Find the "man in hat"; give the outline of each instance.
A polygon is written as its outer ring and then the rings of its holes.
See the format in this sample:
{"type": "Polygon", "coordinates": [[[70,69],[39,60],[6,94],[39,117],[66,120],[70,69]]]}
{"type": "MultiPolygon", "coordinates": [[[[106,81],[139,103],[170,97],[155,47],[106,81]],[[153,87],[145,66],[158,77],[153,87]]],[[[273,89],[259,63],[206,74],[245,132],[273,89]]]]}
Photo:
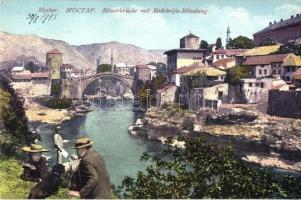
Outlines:
{"type": "Polygon", "coordinates": [[[76,177],[73,176],[71,182],[69,186],[70,192],[69,190],[69,195],[87,199],[107,199],[111,198],[111,185],[108,173],[107,172],[103,158],[96,151],[91,148],[93,143],[88,137],[84,137],[76,140],[75,145],[76,152],[80,160],[80,165],[79,163],[78,171],[74,174],[76,177]]]}
{"type": "Polygon", "coordinates": [[[48,168],[47,164],[46,159],[45,157],[42,157],[42,152],[46,152],[49,150],[43,149],[42,145],[34,144],[33,144],[29,147],[23,147],[22,150],[28,153],[28,159],[23,164],[24,171],[20,178],[23,180],[30,181],[39,182],[43,179],[48,175],[48,168]]]}

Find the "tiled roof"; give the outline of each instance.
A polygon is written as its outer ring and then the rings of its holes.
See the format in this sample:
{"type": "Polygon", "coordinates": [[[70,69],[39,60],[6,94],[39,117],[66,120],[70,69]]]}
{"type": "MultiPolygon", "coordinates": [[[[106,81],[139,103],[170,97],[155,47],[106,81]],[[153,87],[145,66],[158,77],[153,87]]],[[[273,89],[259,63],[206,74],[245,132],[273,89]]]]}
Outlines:
{"type": "Polygon", "coordinates": [[[71,64],[63,64],[59,67],[64,68],[76,68],[71,64]]]}
{"type": "Polygon", "coordinates": [[[32,76],[31,77],[31,73],[17,73],[13,75],[13,78],[16,80],[25,79],[26,80],[30,80],[32,76]]]}
{"type": "Polygon", "coordinates": [[[267,55],[273,53],[274,53],[279,50],[280,45],[273,45],[269,46],[263,46],[254,48],[240,54],[238,55],[241,56],[250,56],[267,55]]]}
{"type": "Polygon", "coordinates": [[[241,64],[244,65],[259,65],[275,63],[279,62],[283,62],[285,58],[289,56],[291,54],[273,54],[273,55],[255,56],[250,57],[246,57],[246,60],[241,64]]]}
{"type": "Polygon", "coordinates": [[[220,48],[216,50],[212,53],[215,54],[224,54],[228,56],[233,56],[238,55],[245,52],[249,50],[250,49],[226,49],[220,48]]]}
{"type": "Polygon", "coordinates": [[[205,73],[206,76],[219,76],[226,75],[226,72],[224,71],[222,71],[212,67],[203,67],[195,69],[183,74],[184,75],[188,76],[192,76],[198,73],[205,73]]]}
{"type": "Polygon", "coordinates": [[[236,59],[234,58],[227,58],[223,59],[220,59],[218,60],[212,64],[214,67],[218,67],[223,66],[221,67],[227,68],[227,64],[233,62],[235,62],[236,59]]]}
{"type": "Polygon", "coordinates": [[[151,69],[146,65],[136,65],[136,68],[139,69],[151,69]]]}
{"type": "Polygon", "coordinates": [[[40,72],[38,73],[32,73],[31,76],[33,78],[48,78],[49,76],[49,72],[40,72]]]}
{"type": "Polygon", "coordinates": [[[196,66],[194,65],[192,66],[187,66],[178,68],[176,71],[177,74],[181,74],[189,72],[195,69],[200,68],[200,66],[196,66]]]}
{"type": "Polygon", "coordinates": [[[301,57],[299,56],[297,56],[293,54],[290,55],[285,59],[283,65],[281,66],[301,66],[301,57]]]}
{"type": "Polygon", "coordinates": [[[195,53],[200,52],[204,52],[208,50],[204,49],[199,49],[185,48],[180,48],[178,49],[172,49],[165,52],[164,53],[164,54],[168,54],[176,52],[193,52],[195,53]]]}
{"type": "Polygon", "coordinates": [[[293,16],[293,19],[292,17],[288,19],[284,20],[281,21],[281,20],[277,23],[272,24],[261,30],[255,33],[254,35],[258,34],[263,32],[276,30],[282,28],[294,25],[299,24],[301,23],[301,16],[299,13],[298,16],[293,16]]]}
{"type": "Polygon", "coordinates": [[[47,54],[63,54],[57,49],[53,49],[49,51],[48,50],[47,54]]]}
{"type": "Polygon", "coordinates": [[[297,69],[295,73],[294,73],[292,77],[295,79],[300,80],[301,80],[301,68],[300,68],[298,69],[297,69]]]}
{"type": "Polygon", "coordinates": [[[181,38],[181,39],[186,38],[194,37],[199,38],[199,37],[191,33],[189,33],[189,34],[181,38]]]}

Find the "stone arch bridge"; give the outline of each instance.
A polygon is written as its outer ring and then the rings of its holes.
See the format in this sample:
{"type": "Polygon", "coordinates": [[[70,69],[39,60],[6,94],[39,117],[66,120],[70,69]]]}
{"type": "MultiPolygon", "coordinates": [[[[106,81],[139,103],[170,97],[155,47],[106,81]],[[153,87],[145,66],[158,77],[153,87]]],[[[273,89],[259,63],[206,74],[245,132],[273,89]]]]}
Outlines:
{"type": "Polygon", "coordinates": [[[134,82],[134,78],[133,76],[125,75],[118,74],[118,73],[105,72],[103,73],[99,73],[91,75],[78,78],[74,78],[64,79],[62,83],[62,96],[65,97],[75,99],[81,99],[86,88],[92,83],[96,80],[103,77],[112,77],[118,79],[122,82],[124,83],[133,91],[134,82]]]}

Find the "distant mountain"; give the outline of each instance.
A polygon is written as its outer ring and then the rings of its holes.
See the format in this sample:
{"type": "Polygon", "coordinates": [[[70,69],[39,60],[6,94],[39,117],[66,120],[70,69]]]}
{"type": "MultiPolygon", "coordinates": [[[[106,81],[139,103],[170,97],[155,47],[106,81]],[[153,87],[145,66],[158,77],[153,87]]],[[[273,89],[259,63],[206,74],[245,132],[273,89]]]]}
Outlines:
{"type": "Polygon", "coordinates": [[[63,62],[72,64],[78,68],[84,69],[95,69],[96,63],[96,59],[100,57],[100,63],[110,63],[111,55],[111,50],[113,53],[114,63],[122,62],[126,62],[129,64],[144,64],[152,61],[159,62],[165,62],[165,56],[159,51],[150,51],[130,44],[126,44],[115,42],[92,44],[76,46],[73,46],[61,40],[47,39],[34,35],[22,35],[12,34],[4,32],[0,32],[0,68],[6,68],[11,67],[32,61],[36,64],[45,64],[46,58],[46,52],[54,48],[56,48],[63,52],[63,62]]]}
{"type": "Polygon", "coordinates": [[[127,62],[129,64],[146,64],[152,61],[157,62],[165,62],[166,58],[161,52],[144,49],[134,45],[121,43],[113,41],[115,42],[87,44],[89,45],[72,46],[77,50],[86,56],[88,60],[96,65],[97,60],[99,58],[100,64],[105,63],[111,64],[111,52],[113,56],[113,63],[127,62]]]}

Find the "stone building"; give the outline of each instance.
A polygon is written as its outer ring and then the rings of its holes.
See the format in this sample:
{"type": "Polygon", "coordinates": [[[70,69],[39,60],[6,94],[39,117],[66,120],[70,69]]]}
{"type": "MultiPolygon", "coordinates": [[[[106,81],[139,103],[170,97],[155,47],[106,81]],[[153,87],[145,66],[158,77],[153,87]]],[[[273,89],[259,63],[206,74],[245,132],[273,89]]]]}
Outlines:
{"type": "Polygon", "coordinates": [[[284,80],[288,81],[292,81],[292,77],[295,72],[300,68],[301,68],[301,57],[299,56],[293,55],[295,54],[290,54],[285,60],[282,66],[283,66],[284,70],[284,80]]]}
{"type": "Polygon", "coordinates": [[[150,68],[146,65],[137,65],[136,68],[136,78],[140,80],[146,81],[151,80],[151,72],[150,68]]]}
{"type": "Polygon", "coordinates": [[[296,14],[295,16],[293,15],[288,19],[285,20],[281,19],[277,23],[276,21],[272,22],[270,22],[268,26],[261,30],[253,34],[254,42],[256,46],[258,46],[262,44],[262,42],[270,40],[271,41],[275,41],[273,42],[284,44],[288,42],[293,40],[294,41],[299,38],[301,38],[301,14],[296,14]]]}
{"type": "Polygon", "coordinates": [[[56,80],[60,79],[60,67],[63,63],[62,56],[64,55],[57,49],[52,49],[52,50],[47,52],[46,55],[46,65],[50,67],[51,74],[51,78],[52,80],[56,80]]]}
{"type": "Polygon", "coordinates": [[[235,58],[236,56],[245,52],[249,50],[250,49],[226,49],[220,48],[212,52],[212,63],[213,63],[221,59],[231,58],[235,58]]]}
{"type": "Polygon", "coordinates": [[[199,41],[199,37],[191,33],[189,33],[189,34],[180,39],[180,48],[186,48],[195,49],[199,49],[200,42],[199,41]]]}
{"type": "Polygon", "coordinates": [[[284,61],[290,54],[271,54],[273,55],[269,55],[255,56],[245,57],[243,62],[240,64],[243,66],[247,66],[251,67],[251,71],[252,75],[250,75],[254,78],[275,77],[283,77],[284,75],[284,70],[282,65],[284,61]]]}
{"type": "Polygon", "coordinates": [[[177,69],[183,67],[195,64],[199,64],[200,65],[204,63],[204,59],[206,54],[207,49],[199,49],[199,37],[196,36],[190,33],[190,34],[180,39],[180,48],[178,49],[172,49],[165,52],[163,53],[167,55],[167,68],[168,78],[171,83],[175,78],[174,76],[177,69]]]}

